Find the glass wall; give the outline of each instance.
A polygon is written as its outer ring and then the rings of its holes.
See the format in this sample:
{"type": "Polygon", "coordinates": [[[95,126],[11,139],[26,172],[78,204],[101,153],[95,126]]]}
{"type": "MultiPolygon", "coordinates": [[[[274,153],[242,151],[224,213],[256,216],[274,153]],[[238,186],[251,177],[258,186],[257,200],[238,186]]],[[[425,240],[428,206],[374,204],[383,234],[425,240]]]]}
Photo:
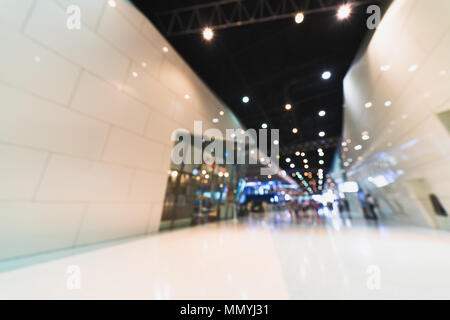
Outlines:
{"type": "Polygon", "coordinates": [[[246,165],[208,164],[204,163],[195,165],[182,163],[183,164],[177,165],[172,162],[171,167],[168,173],[168,181],[162,217],[160,226],[160,230],[165,230],[194,225],[226,219],[232,218],[238,215],[240,210],[240,199],[243,189],[244,180],[246,169],[246,165]]]}

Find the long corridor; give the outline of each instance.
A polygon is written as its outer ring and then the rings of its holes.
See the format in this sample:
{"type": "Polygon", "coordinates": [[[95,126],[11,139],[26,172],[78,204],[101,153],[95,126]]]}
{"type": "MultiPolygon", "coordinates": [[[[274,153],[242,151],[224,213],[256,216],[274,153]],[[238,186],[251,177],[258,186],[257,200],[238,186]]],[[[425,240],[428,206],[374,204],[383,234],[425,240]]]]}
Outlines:
{"type": "Polygon", "coordinates": [[[366,299],[387,299],[394,298],[417,299],[450,298],[450,254],[450,233],[383,223],[371,224],[359,219],[345,220],[336,217],[319,224],[312,221],[293,221],[287,211],[248,218],[244,220],[223,222],[161,233],[140,238],[12,260],[0,264],[0,299],[26,298],[37,299],[366,299]],[[78,277],[75,288],[72,282],[74,275],[78,277]]]}

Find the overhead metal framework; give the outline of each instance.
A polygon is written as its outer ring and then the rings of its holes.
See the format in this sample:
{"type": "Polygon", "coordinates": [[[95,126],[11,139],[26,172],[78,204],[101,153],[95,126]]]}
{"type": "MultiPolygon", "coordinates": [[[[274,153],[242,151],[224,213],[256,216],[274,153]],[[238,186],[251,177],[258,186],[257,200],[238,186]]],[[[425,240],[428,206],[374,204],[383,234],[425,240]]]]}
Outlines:
{"type": "MultiPolygon", "coordinates": [[[[198,33],[206,26],[216,29],[222,29],[289,18],[293,19],[296,13],[301,12],[306,16],[310,14],[328,11],[335,10],[343,3],[342,0],[219,0],[197,5],[156,13],[155,15],[166,35],[171,36],[198,33]]],[[[378,1],[370,0],[350,1],[349,3],[354,7],[378,1]]]]}
{"type": "Polygon", "coordinates": [[[325,138],[317,140],[304,142],[297,144],[293,144],[284,147],[280,147],[280,155],[287,155],[294,154],[296,151],[305,152],[313,150],[320,148],[324,149],[333,148],[339,145],[341,137],[328,137],[330,138],[325,138]]]}

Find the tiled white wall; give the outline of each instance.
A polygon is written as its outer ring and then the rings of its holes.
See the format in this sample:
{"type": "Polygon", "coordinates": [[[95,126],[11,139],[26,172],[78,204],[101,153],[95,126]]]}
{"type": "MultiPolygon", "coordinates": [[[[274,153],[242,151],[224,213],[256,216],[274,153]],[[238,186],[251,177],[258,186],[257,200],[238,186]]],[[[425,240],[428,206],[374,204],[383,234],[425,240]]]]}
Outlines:
{"type": "Polygon", "coordinates": [[[158,231],[170,159],[170,134],[177,128],[192,129],[194,120],[203,120],[205,128],[212,127],[212,118],[220,118],[218,128],[241,128],[240,123],[197,76],[147,19],[126,0],[117,0],[114,8],[105,0],[0,0],[0,124],[0,259],[75,246],[158,231]],[[69,16],[66,11],[68,5],[78,5],[81,10],[81,30],[70,30],[65,26],[69,16]],[[224,116],[218,115],[221,110],[226,111],[224,116]]]}
{"type": "Polygon", "coordinates": [[[344,152],[347,160],[352,159],[348,172],[349,176],[358,181],[365,191],[373,193],[379,200],[386,215],[417,224],[445,229],[450,229],[450,218],[437,217],[431,208],[428,197],[430,193],[436,194],[447,211],[450,212],[450,135],[438,118],[436,114],[450,109],[450,0],[395,0],[373,36],[365,53],[359,61],[355,62],[344,81],[345,101],[345,109],[344,140],[351,139],[348,153],[344,152]],[[384,187],[377,187],[367,179],[378,176],[383,176],[389,179],[390,184],[384,187]],[[361,140],[363,131],[369,131],[370,140],[361,140]],[[392,106],[385,107],[385,101],[392,101],[392,106]],[[367,102],[374,104],[371,108],[364,108],[367,102]],[[357,145],[362,145],[362,149],[358,151],[353,148],[357,145]],[[389,66],[389,70],[382,71],[381,66],[389,66]],[[414,72],[410,67],[414,65],[418,66],[414,72]]]}

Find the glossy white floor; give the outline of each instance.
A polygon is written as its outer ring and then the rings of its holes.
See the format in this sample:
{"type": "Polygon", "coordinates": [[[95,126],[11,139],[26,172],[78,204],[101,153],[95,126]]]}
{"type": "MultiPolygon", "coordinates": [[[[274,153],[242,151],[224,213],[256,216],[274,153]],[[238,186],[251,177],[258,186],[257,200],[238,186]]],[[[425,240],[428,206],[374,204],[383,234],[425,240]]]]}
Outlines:
{"type": "Polygon", "coordinates": [[[416,298],[450,298],[450,233],[410,227],[390,226],[370,226],[364,221],[351,221],[332,220],[323,225],[316,225],[309,223],[299,224],[285,220],[276,224],[273,215],[264,218],[238,222],[233,221],[179,230],[131,240],[74,251],[68,251],[9,261],[0,264],[0,298],[79,299],[289,299],[416,298]],[[68,275],[67,270],[80,270],[80,289],[68,289],[67,282],[76,274],[68,275]]]}

